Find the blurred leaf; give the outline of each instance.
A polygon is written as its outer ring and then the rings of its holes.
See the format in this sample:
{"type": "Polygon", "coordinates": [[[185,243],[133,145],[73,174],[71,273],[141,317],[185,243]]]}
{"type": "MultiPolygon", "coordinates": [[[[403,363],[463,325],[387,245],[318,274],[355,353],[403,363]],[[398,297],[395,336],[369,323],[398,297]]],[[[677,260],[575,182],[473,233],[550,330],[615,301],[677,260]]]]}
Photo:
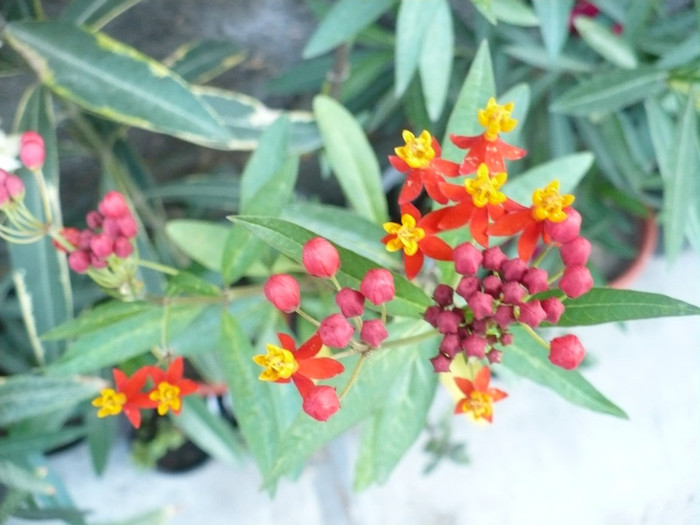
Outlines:
{"type": "Polygon", "coordinates": [[[182,179],[168,183],[161,184],[143,191],[143,196],[148,199],[161,199],[165,201],[178,201],[190,206],[232,211],[237,211],[240,195],[239,180],[228,173],[223,174],[213,173],[205,173],[192,175],[182,179]]]}
{"type": "Polygon", "coordinates": [[[442,157],[459,163],[464,155],[463,151],[456,147],[449,139],[450,134],[471,136],[480,134],[482,130],[477,120],[477,111],[486,106],[489,97],[496,97],[495,84],[488,41],[484,40],[480,45],[471,65],[448,120],[446,132],[441,143],[442,147],[442,157]]]}
{"type": "MultiPolygon", "coordinates": [[[[280,219],[261,217],[246,217],[240,216],[231,218],[235,223],[239,223],[250,230],[271,246],[292,259],[301,262],[303,245],[310,239],[316,236],[316,233],[296,225],[280,219]]],[[[403,277],[394,275],[396,295],[393,301],[387,303],[387,310],[390,315],[399,315],[409,317],[421,317],[426,307],[430,305],[430,301],[423,291],[403,277]]],[[[341,267],[337,274],[337,278],[342,286],[347,286],[358,288],[359,284],[369,269],[379,267],[376,263],[342,247],[338,247],[341,263],[341,267]]]]}
{"type": "Polygon", "coordinates": [[[670,69],[684,66],[693,62],[700,58],[700,33],[694,32],[680,44],[674,47],[663,55],[655,65],[661,69],[670,69]]]}
{"type": "Polygon", "coordinates": [[[591,410],[612,415],[616,417],[627,418],[627,414],[595,389],[579,372],[572,370],[565,370],[550,363],[548,359],[548,351],[528,332],[519,327],[511,328],[514,337],[514,341],[503,355],[503,365],[519,375],[527,378],[552,390],[568,401],[591,410]]]}
{"type": "Polygon", "coordinates": [[[303,52],[303,58],[308,59],[322,54],[353,38],[356,34],[376,20],[394,4],[396,0],[377,0],[357,2],[356,0],[341,0],[333,5],[309,40],[303,52]]]}
{"type": "Polygon", "coordinates": [[[44,429],[35,433],[14,433],[9,436],[4,436],[0,442],[0,456],[10,458],[19,456],[31,452],[45,452],[71,443],[82,438],[86,435],[86,427],[66,427],[49,433],[44,429]]]}
{"type": "Polygon", "coordinates": [[[573,193],[577,185],[593,164],[594,157],[589,151],[570,155],[544,163],[523,173],[513,180],[508,181],[504,189],[506,194],[512,199],[524,205],[528,205],[531,201],[532,194],[535,189],[544,187],[550,182],[555,179],[559,180],[560,184],[559,190],[561,194],[568,193],[573,193]]]}
{"type": "Polygon", "coordinates": [[[698,150],[698,137],[697,118],[694,100],[694,94],[692,90],[689,95],[683,112],[676,128],[670,150],[668,176],[664,180],[664,193],[662,213],[662,218],[664,226],[664,244],[667,256],[670,261],[675,260],[681,250],[686,229],[687,218],[692,203],[698,199],[698,195],[689,190],[697,188],[697,180],[700,176],[700,156],[698,150]]]}
{"type": "MultiPolygon", "coordinates": [[[[240,213],[248,215],[262,215],[277,216],[292,196],[297,176],[299,162],[298,158],[289,158],[287,154],[289,137],[289,120],[283,115],[262,134],[259,145],[247,163],[241,179],[241,188],[240,213]]],[[[225,244],[221,261],[222,272],[225,281],[231,283],[241,278],[255,261],[259,259],[264,246],[262,242],[245,229],[233,227],[230,231],[225,244]]]]}
{"type": "Polygon", "coordinates": [[[345,108],[329,97],[319,95],[314,98],[313,106],[330,164],[347,199],[360,216],[378,223],[386,221],[388,212],[385,197],[381,185],[381,177],[379,164],[364,132],[352,115],[345,108]]]}
{"type": "Polygon", "coordinates": [[[587,44],[597,53],[611,63],[625,69],[632,69],[638,67],[638,60],[633,49],[628,42],[619,36],[615,35],[609,28],[605,27],[593,19],[585,16],[579,16],[574,19],[574,25],[587,44]]]}
{"type": "Polygon", "coordinates": [[[65,507],[47,507],[49,508],[31,509],[19,509],[12,514],[17,518],[25,520],[62,520],[68,523],[85,523],[84,518],[88,511],[65,507]]]}
{"type": "Polygon", "coordinates": [[[126,519],[117,521],[101,522],[94,522],[94,525],[165,525],[171,522],[172,518],[177,515],[178,509],[175,504],[173,504],[160,509],[148,511],[126,519]]]}
{"type": "Polygon", "coordinates": [[[96,31],[100,29],[109,22],[131,7],[142,1],[140,0],[73,0],[71,4],[65,9],[61,15],[60,19],[66,22],[70,22],[76,25],[85,26],[92,31],[96,31]]]}
{"type": "MultiPolygon", "coordinates": [[[[406,90],[418,66],[418,61],[425,43],[430,39],[425,36],[436,15],[436,9],[444,7],[444,1],[436,0],[401,0],[399,7],[396,28],[395,63],[395,95],[398,99],[406,90]]],[[[441,50],[444,54],[447,49],[441,50]]]]}
{"type": "Polygon", "coordinates": [[[549,56],[553,60],[559,57],[568,36],[569,29],[569,16],[574,4],[574,0],[533,0],[533,6],[537,15],[543,40],[549,56]]]}
{"type": "Polygon", "coordinates": [[[192,92],[189,86],[158,62],[142,55],[137,51],[101,33],[94,34],[68,23],[54,21],[50,22],[16,22],[9,24],[5,30],[7,41],[23,55],[45,85],[61,96],[109,120],[157,132],[167,133],[186,140],[211,147],[227,148],[233,137],[207,104],[192,92]]]}
{"type": "Polygon", "coordinates": [[[441,0],[437,6],[432,23],[428,26],[419,61],[419,69],[422,88],[426,103],[426,108],[431,120],[436,122],[440,117],[444,108],[448,92],[451,76],[454,51],[454,37],[453,22],[450,7],[446,0],[441,0]]]}
{"type": "Polygon", "coordinates": [[[564,71],[574,73],[590,73],[595,69],[595,65],[578,57],[560,53],[556,59],[552,59],[547,53],[545,49],[537,45],[525,43],[521,43],[516,46],[505,46],[502,49],[506,54],[534,67],[544,69],[550,71],[564,71]]]}
{"type": "Polygon", "coordinates": [[[178,48],[172,56],[163,63],[186,81],[193,83],[203,84],[241,63],[245,59],[245,54],[238,45],[230,41],[207,39],[187,44],[178,48]]]}
{"type": "Polygon", "coordinates": [[[646,98],[662,89],[669,73],[657,69],[640,67],[634,70],[617,70],[607,73],[602,73],[588,80],[580,82],[577,86],[567,91],[550,106],[551,111],[581,116],[586,116],[605,113],[626,107],[646,98]]]}
{"type": "Polygon", "coordinates": [[[77,318],[60,325],[42,335],[42,339],[47,340],[53,340],[66,339],[92,332],[108,326],[113,323],[133,316],[154,308],[153,306],[143,302],[135,302],[109,301],[109,302],[98,305],[90,310],[84,312],[77,318]]]}
{"type": "Polygon", "coordinates": [[[529,86],[524,83],[519,83],[500,95],[498,98],[498,104],[505,104],[511,101],[514,105],[514,109],[510,116],[519,122],[514,129],[509,132],[501,133],[502,139],[511,144],[518,145],[521,143],[520,136],[525,124],[525,120],[529,110],[531,95],[529,86]]]}
{"type": "Polygon", "coordinates": [[[588,119],[580,118],[575,120],[576,126],[585,145],[593,151],[597,166],[605,177],[617,188],[628,188],[625,178],[619,169],[613,154],[598,127],[593,125],[588,119]]]}
{"type": "Polygon", "coordinates": [[[240,438],[229,423],[213,414],[208,408],[204,400],[196,397],[188,397],[183,399],[183,411],[176,417],[172,417],[173,423],[179,428],[198,446],[217,460],[231,464],[240,464],[246,452],[240,438]]]}
{"type": "Polygon", "coordinates": [[[97,418],[97,411],[92,411],[84,416],[87,422],[87,435],[91,461],[95,473],[99,475],[103,474],[108,462],[110,452],[118,432],[119,419],[115,418],[97,418]]]}
{"type": "Polygon", "coordinates": [[[217,297],[221,295],[221,289],[212,283],[194,274],[184,271],[180,271],[175,275],[170,278],[168,284],[168,295],[177,295],[182,293],[192,295],[196,295],[213,297],[217,297]]]}
{"type": "Polygon", "coordinates": [[[517,26],[530,27],[539,26],[539,21],[535,13],[532,8],[521,0],[492,0],[491,9],[496,19],[503,22],[517,26]]]}
{"type": "Polygon", "coordinates": [[[11,461],[0,459],[0,484],[12,488],[27,492],[36,493],[51,494],[54,490],[52,485],[44,480],[40,472],[31,472],[11,461]]]}
{"type": "Polygon", "coordinates": [[[206,221],[186,219],[177,219],[168,222],[166,226],[166,233],[175,245],[194,260],[206,268],[216,272],[221,272],[221,264],[223,257],[225,244],[231,228],[225,225],[206,221]]]}
{"type": "Polygon", "coordinates": [[[548,129],[549,135],[549,142],[551,157],[561,157],[572,153],[576,148],[576,140],[573,133],[569,117],[556,113],[548,112],[549,125],[548,129]]]}
{"type": "Polygon", "coordinates": [[[56,377],[32,375],[15,375],[7,377],[0,378],[0,424],[5,426],[31,417],[49,413],[65,408],[73,407],[82,401],[95,395],[99,390],[105,386],[105,382],[98,378],[82,377],[56,377]]]}
{"type": "Polygon", "coordinates": [[[605,323],[673,316],[700,315],[700,307],[660,294],[607,288],[594,288],[590,291],[577,299],[569,299],[565,301],[566,309],[556,326],[581,326],[605,323]]]}
{"type": "Polygon", "coordinates": [[[479,12],[490,24],[495,25],[497,24],[497,20],[493,12],[493,4],[492,0],[471,0],[472,5],[476,8],[479,12]]]}

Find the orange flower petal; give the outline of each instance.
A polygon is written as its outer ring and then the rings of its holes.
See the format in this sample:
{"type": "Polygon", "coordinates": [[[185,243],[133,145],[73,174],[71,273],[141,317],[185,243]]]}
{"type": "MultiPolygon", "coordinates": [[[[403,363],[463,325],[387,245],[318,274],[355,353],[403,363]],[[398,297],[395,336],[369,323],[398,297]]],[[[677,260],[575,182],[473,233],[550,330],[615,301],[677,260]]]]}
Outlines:
{"type": "Polygon", "coordinates": [[[326,357],[321,357],[303,360],[299,363],[299,367],[296,373],[312,379],[318,379],[316,380],[327,379],[336,376],[344,371],[344,366],[338,361],[334,359],[326,357]]]}

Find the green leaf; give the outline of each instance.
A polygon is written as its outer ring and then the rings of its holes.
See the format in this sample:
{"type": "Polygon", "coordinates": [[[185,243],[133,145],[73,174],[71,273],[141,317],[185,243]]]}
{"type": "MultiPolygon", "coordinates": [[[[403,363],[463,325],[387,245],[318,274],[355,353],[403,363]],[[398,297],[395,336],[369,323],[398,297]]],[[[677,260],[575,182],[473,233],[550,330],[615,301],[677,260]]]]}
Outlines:
{"type": "Polygon", "coordinates": [[[565,399],[577,405],[599,412],[627,419],[626,413],[606,398],[598,391],[577,371],[567,371],[550,363],[548,359],[548,351],[526,331],[518,327],[512,329],[514,341],[503,354],[503,365],[520,375],[551,389],[565,399]]]}
{"type": "Polygon", "coordinates": [[[168,236],[177,247],[194,260],[206,268],[216,272],[221,272],[221,264],[223,257],[226,240],[229,234],[230,228],[225,225],[206,221],[186,219],[177,219],[168,222],[165,229],[168,236]]]}
{"type": "Polygon", "coordinates": [[[58,375],[86,373],[116,364],[146,352],[151,348],[162,343],[164,332],[172,336],[184,331],[189,325],[203,310],[202,306],[181,305],[168,307],[166,315],[165,308],[155,308],[137,315],[116,322],[98,331],[89,333],[77,339],[68,349],[61,359],[46,369],[49,373],[58,375]]]}
{"type": "Polygon", "coordinates": [[[168,284],[168,295],[176,295],[180,294],[189,295],[199,295],[212,297],[216,297],[220,296],[222,292],[220,288],[212,283],[193,274],[185,271],[180,271],[175,275],[170,278],[168,284]]]}
{"type": "Polygon", "coordinates": [[[43,335],[41,339],[48,340],[58,340],[71,338],[101,329],[108,326],[113,323],[133,316],[154,308],[153,306],[143,302],[133,302],[111,301],[96,306],[92,309],[82,313],[79,317],[58,326],[43,335]]]}
{"type": "Polygon", "coordinates": [[[230,41],[206,39],[179,47],[175,52],[164,64],[186,81],[199,84],[205,83],[237,65],[244,60],[245,54],[238,45],[230,41]]]}
{"type": "Polygon", "coordinates": [[[99,475],[103,474],[108,462],[111,449],[118,434],[119,422],[118,418],[97,418],[97,411],[90,411],[90,413],[83,415],[87,422],[87,435],[91,461],[95,473],[99,475]]]}
{"type": "MultiPolygon", "coordinates": [[[[416,70],[423,46],[427,40],[426,35],[436,15],[436,10],[445,3],[438,0],[402,0],[399,7],[396,26],[395,65],[395,95],[398,99],[406,90],[416,70]]],[[[448,51],[444,48],[443,52],[448,51]]]]}
{"type": "Polygon", "coordinates": [[[626,107],[646,98],[662,89],[669,73],[657,69],[640,67],[634,70],[617,70],[607,73],[601,73],[567,91],[550,106],[551,111],[583,116],[602,114],[626,107]]]}
{"type": "Polygon", "coordinates": [[[491,7],[493,14],[497,20],[513,25],[525,27],[533,27],[538,26],[540,22],[532,8],[524,3],[522,0],[493,0],[491,7]]]}
{"type": "Polygon", "coordinates": [[[562,53],[555,59],[552,59],[544,48],[538,45],[527,43],[520,43],[517,45],[503,47],[502,49],[506,54],[515,58],[524,63],[532,66],[550,71],[559,71],[575,73],[590,73],[595,69],[595,65],[577,56],[573,56],[562,53]]]}
{"type": "Polygon", "coordinates": [[[5,30],[5,38],[30,64],[44,84],[61,96],[109,120],[171,135],[206,146],[224,148],[232,138],[230,133],[208,105],[192,92],[187,84],[161,64],[141,54],[137,51],[101,33],[94,34],[66,22],[16,22],[9,24],[5,30]]]}
{"type": "Polygon", "coordinates": [[[99,390],[105,386],[105,382],[99,378],[79,377],[52,377],[33,375],[15,375],[0,379],[0,424],[5,426],[32,417],[75,406],[82,401],[95,395],[99,390]]]}
{"type": "Polygon", "coordinates": [[[568,193],[573,193],[577,185],[593,164],[594,158],[590,152],[583,152],[570,155],[553,160],[526,171],[513,180],[508,182],[504,188],[505,193],[512,199],[524,205],[529,205],[533,191],[538,188],[543,188],[550,182],[555,179],[559,180],[560,186],[559,190],[561,194],[568,193]]]}
{"type": "Polygon", "coordinates": [[[482,130],[477,119],[477,111],[486,106],[489,97],[496,97],[495,83],[488,42],[484,40],[481,44],[473,60],[466,78],[460,90],[458,97],[448,121],[445,135],[441,143],[442,147],[442,157],[456,162],[460,162],[465,152],[456,147],[449,139],[450,134],[471,136],[480,134],[482,130]]]}
{"type": "Polygon", "coordinates": [[[438,121],[443,111],[447,97],[451,75],[454,50],[454,34],[451,10],[446,0],[441,0],[437,7],[432,23],[428,26],[419,60],[419,69],[421,84],[426,103],[426,108],[431,121],[438,121]]]}
{"type": "Polygon", "coordinates": [[[698,133],[693,91],[692,90],[687,99],[686,105],[676,129],[671,147],[669,161],[668,176],[664,178],[664,187],[663,204],[661,217],[664,225],[664,245],[668,259],[672,261],[677,257],[682,247],[691,206],[699,197],[690,190],[700,176],[698,148],[698,133]]]}
{"type": "MultiPolygon", "coordinates": [[[[292,259],[301,263],[303,245],[317,234],[302,227],[280,219],[264,217],[249,217],[239,216],[231,218],[235,223],[239,223],[248,229],[271,246],[292,259]]],[[[424,292],[403,277],[394,275],[396,294],[394,300],[387,304],[387,310],[390,315],[397,315],[409,317],[421,317],[426,308],[430,305],[430,300],[424,292]]],[[[341,263],[341,267],[338,272],[337,277],[341,285],[357,288],[368,270],[379,266],[376,263],[342,247],[338,247],[341,263]]]]}
{"type": "Polygon", "coordinates": [[[609,28],[605,27],[591,18],[584,16],[579,16],[574,19],[574,25],[588,45],[596,52],[611,63],[625,69],[632,69],[638,67],[638,60],[633,49],[627,41],[613,33],[609,28]]]}
{"type": "Polygon", "coordinates": [[[377,0],[356,2],[356,0],[339,0],[328,12],[308,42],[303,52],[303,58],[308,59],[320,55],[349,40],[366,27],[376,20],[394,4],[396,0],[377,0]]]}
{"type": "Polygon", "coordinates": [[[40,472],[33,472],[22,467],[11,461],[0,459],[0,484],[26,492],[46,494],[52,494],[54,490],[53,486],[42,478],[44,478],[40,472]]]}
{"type": "MultiPolygon", "coordinates": [[[[298,170],[298,158],[287,157],[289,134],[289,122],[287,118],[281,117],[270,126],[262,136],[258,147],[248,161],[241,179],[241,190],[240,213],[248,215],[268,215],[277,216],[292,196],[298,170]]],[[[259,259],[263,246],[260,240],[254,237],[246,229],[233,227],[230,232],[225,244],[221,266],[225,281],[231,283],[241,278],[253,263],[259,259]]]]}
{"type": "Polygon", "coordinates": [[[693,315],[700,315],[700,307],[669,297],[659,294],[627,290],[621,290],[606,288],[594,288],[579,298],[565,300],[566,309],[556,326],[577,326],[662,317],[693,315]]]}
{"type": "Polygon", "coordinates": [[[62,21],[70,22],[76,25],[86,26],[90,30],[94,31],[98,30],[125,11],[142,0],[74,0],[64,11],[60,17],[62,21]]]}
{"type": "Polygon", "coordinates": [[[231,464],[240,464],[245,454],[245,450],[240,438],[229,423],[213,414],[202,399],[194,397],[188,397],[183,400],[183,411],[176,417],[172,417],[173,423],[181,430],[198,446],[216,459],[231,464]]]}
{"type": "Polygon", "coordinates": [[[575,0],[533,0],[533,6],[539,20],[540,30],[546,48],[549,56],[553,60],[559,57],[568,36],[568,20],[575,0]]]}
{"type": "Polygon", "coordinates": [[[0,456],[10,458],[32,452],[45,452],[68,444],[76,441],[84,437],[87,430],[83,427],[66,427],[61,429],[52,431],[48,433],[44,430],[29,434],[23,433],[14,433],[10,436],[4,436],[0,442],[0,456]]]}
{"type": "Polygon", "coordinates": [[[471,0],[472,4],[478,11],[490,24],[495,25],[497,24],[497,19],[496,19],[492,9],[493,4],[492,0],[471,0]]]}
{"type": "Polygon", "coordinates": [[[362,129],[352,115],[341,105],[329,97],[318,94],[313,101],[314,113],[317,120],[331,167],[335,174],[347,199],[360,216],[378,223],[386,221],[388,212],[384,193],[382,189],[379,163],[362,129]]]}

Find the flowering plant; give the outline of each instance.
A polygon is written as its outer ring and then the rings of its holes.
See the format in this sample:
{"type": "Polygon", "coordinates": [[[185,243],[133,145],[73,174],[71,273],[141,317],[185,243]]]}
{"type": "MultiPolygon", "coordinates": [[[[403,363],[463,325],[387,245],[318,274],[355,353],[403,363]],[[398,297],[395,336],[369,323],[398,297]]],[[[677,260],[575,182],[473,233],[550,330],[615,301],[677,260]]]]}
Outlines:
{"type": "MultiPolygon", "coordinates": [[[[399,194],[387,196],[381,185],[380,163],[364,130],[350,112],[330,96],[317,95],[311,114],[273,112],[255,101],[230,92],[205,89],[190,67],[202,61],[194,47],[163,66],[98,31],[115,9],[96,19],[84,9],[90,27],[68,21],[11,21],[2,35],[43,84],[30,87],[19,109],[15,133],[0,134],[0,233],[12,255],[15,299],[30,350],[1,362],[0,397],[0,461],[9,473],[0,479],[13,489],[17,510],[61,508],[54,492],[60,481],[47,482],[27,465],[43,464],[43,452],[77,437],[87,436],[97,471],[105,468],[113,426],[123,416],[131,427],[140,428],[143,416],[170,416],[179,430],[204,449],[226,460],[240,453],[239,440],[242,436],[270,491],[337,435],[359,423],[366,426],[355,482],[358,487],[385,480],[424,427],[439,382],[453,396],[452,411],[478,422],[498,424],[498,406],[508,402],[503,368],[546,386],[576,405],[621,418],[626,413],[591,385],[578,370],[587,352],[572,326],[700,313],[700,308],[662,295],[607,288],[596,282],[589,268],[591,244],[584,233],[574,191],[590,165],[589,157],[570,158],[564,171],[552,162],[511,178],[512,167],[528,154],[517,136],[516,104],[496,98],[488,44],[481,44],[454,105],[441,141],[428,129],[403,130],[386,162],[401,178],[399,194]],[[253,150],[236,187],[239,198],[222,206],[229,220],[171,219],[158,196],[124,130],[131,125],[166,134],[209,148],[253,150]],[[57,99],[67,108],[63,116],[81,140],[95,149],[107,175],[96,208],[64,222],[58,192],[59,155],[54,108],[57,99]],[[350,208],[301,201],[295,194],[300,155],[322,146],[350,208]],[[238,425],[237,431],[209,412],[203,398],[214,395],[229,399],[238,425]],[[75,415],[88,422],[73,428],[64,425],[75,415]],[[257,115],[241,122],[234,117],[243,110],[257,115]]],[[[225,193],[229,183],[211,178],[209,188],[225,193]]],[[[195,213],[195,200],[188,194],[181,210],[195,213]]],[[[229,57],[217,57],[207,75],[229,57]]]]}

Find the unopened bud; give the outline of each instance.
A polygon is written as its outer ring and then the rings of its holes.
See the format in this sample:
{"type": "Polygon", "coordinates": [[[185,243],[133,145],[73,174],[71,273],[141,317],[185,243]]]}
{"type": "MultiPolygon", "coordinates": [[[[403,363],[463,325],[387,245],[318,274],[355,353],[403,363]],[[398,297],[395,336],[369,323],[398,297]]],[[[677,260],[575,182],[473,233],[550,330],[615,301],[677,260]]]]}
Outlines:
{"type": "Polygon", "coordinates": [[[559,287],[569,298],[576,298],[588,292],[593,287],[593,280],[589,270],[583,266],[569,266],[564,269],[563,274],[559,283],[559,287]]]}
{"type": "Polygon", "coordinates": [[[289,313],[296,310],[300,304],[300,290],[299,285],[295,278],[287,274],[277,274],[269,277],[264,286],[264,294],[268,301],[272,303],[277,309],[283,312],[289,313]]]}
{"type": "Polygon", "coordinates": [[[345,348],[348,344],[353,335],[354,330],[351,324],[347,321],[343,315],[339,314],[333,314],[325,318],[321,323],[319,329],[319,334],[323,343],[327,346],[334,348],[345,348]]]}
{"type": "Polygon", "coordinates": [[[585,356],[585,350],[579,339],[573,334],[563,336],[552,339],[550,346],[549,360],[555,365],[568,370],[573,370],[579,365],[585,356]]]}
{"type": "Polygon", "coordinates": [[[315,237],[306,242],[303,247],[302,258],[304,267],[309,274],[316,277],[327,278],[333,277],[340,267],[340,260],[338,250],[327,240],[320,237],[315,237]]]}
{"type": "Polygon", "coordinates": [[[319,421],[325,422],[340,409],[340,401],[334,388],[324,385],[322,386],[314,386],[306,396],[303,401],[302,408],[304,412],[313,418],[319,421]]]}
{"type": "Polygon", "coordinates": [[[119,218],[130,212],[124,196],[119,191],[108,191],[98,205],[98,210],[103,216],[113,218],[119,218]]]}
{"type": "Polygon", "coordinates": [[[393,300],[395,293],[395,287],[393,275],[390,271],[382,268],[378,268],[369,270],[364,277],[361,282],[360,290],[367,299],[374,304],[377,305],[393,300]]]}
{"type": "Polygon", "coordinates": [[[579,235],[582,218],[580,214],[574,209],[570,207],[563,210],[566,214],[566,219],[560,222],[553,222],[546,220],[544,225],[545,231],[551,238],[554,241],[560,243],[566,243],[572,241],[579,235]]]}
{"type": "Polygon", "coordinates": [[[374,319],[372,320],[368,320],[363,322],[360,335],[361,340],[373,347],[378,347],[388,336],[386,328],[382,321],[378,319],[374,319]]]}
{"type": "Polygon", "coordinates": [[[28,131],[22,134],[21,139],[19,158],[26,167],[33,170],[39,168],[44,164],[45,154],[44,140],[36,131],[28,131]]]}
{"type": "Polygon", "coordinates": [[[478,270],[483,258],[482,254],[473,244],[466,242],[455,247],[453,254],[456,272],[462,275],[474,275],[478,270]]]}
{"type": "Polygon", "coordinates": [[[358,291],[347,287],[342,289],[335,295],[335,301],[341,312],[346,318],[360,316],[364,313],[365,307],[365,297],[358,291]]]}

